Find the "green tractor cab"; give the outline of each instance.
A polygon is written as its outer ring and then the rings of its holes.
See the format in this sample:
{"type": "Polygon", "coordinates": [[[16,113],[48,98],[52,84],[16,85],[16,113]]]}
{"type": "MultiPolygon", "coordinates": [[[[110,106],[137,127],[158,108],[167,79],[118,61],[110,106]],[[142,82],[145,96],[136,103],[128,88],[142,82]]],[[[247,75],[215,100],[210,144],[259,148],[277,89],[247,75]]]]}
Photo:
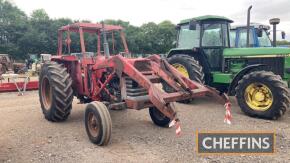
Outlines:
{"type": "Polygon", "coordinates": [[[257,117],[269,119],[276,119],[282,116],[289,106],[289,94],[287,86],[290,76],[290,49],[286,48],[265,47],[261,48],[232,48],[230,40],[230,25],[233,21],[225,17],[219,16],[208,15],[189,19],[183,20],[177,25],[177,43],[176,48],[169,50],[167,57],[170,64],[171,64],[185,76],[193,80],[204,83],[230,95],[236,96],[238,103],[241,108],[247,115],[257,117]]]}

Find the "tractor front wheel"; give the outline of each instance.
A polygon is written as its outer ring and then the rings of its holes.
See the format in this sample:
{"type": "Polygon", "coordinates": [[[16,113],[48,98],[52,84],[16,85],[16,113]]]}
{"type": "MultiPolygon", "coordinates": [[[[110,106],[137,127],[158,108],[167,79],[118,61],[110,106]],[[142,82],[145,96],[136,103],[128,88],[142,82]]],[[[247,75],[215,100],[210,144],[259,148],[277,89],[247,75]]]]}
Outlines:
{"type": "Polygon", "coordinates": [[[157,126],[164,127],[169,127],[170,120],[171,119],[167,117],[162,113],[155,107],[150,107],[149,109],[149,113],[151,118],[155,125],[156,124],[157,126]]]}
{"type": "Polygon", "coordinates": [[[67,72],[67,69],[63,65],[56,63],[52,62],[44,65],[41,71],[39,78],[39,98],[42,110],[44,115],[46,119],[50,121],[55,122],[63,121],[67,119],[70,113],[72,107],[73,95],[72,84],[72,80],[70,76],[67,72]]]}
{"type": "Polygon", "coordinates": [[[289,94],[287,86],[282,81],[280,76],[274,74],[274,73],[266,71],[254,71],[244,76],[238,83],[236,90],[236,97],[239,105],[243,112],[249,116],[262,118],[269,119],[277,119],[283,115],[289,106],[289,94]]]}
{"type": "Polygon", "coordinates": [[[191,79],[192,80],[200,83],[204,83],[204,75],[202,66],[199,63],[199,62],[192,57],[184,54],[176,54],[169,58],[168,57],[168,62],[174,67],[184,76],[191,79]]]}
{"type": "MultiPolygon", "coordinates": [[[[204,83],[204,75],[202,66],[199,63],[199,62],[192,57],[188,55],[182,54],[176,54],[168,58],[168,62],[174,67],[184,76],[190,79],[199,83],[204,83]]],[[[163,83],[163,88],[165,91],[166,92],[173,92],[171,87],[166,83],[163,83]]],[[[185,103],[189,103],[194,99],[188,99],[190,100],[184,100],[178,102],[185,103]]]]}
{"type": "Polygon", "coordinates": [[[110,115],[108,110],[106,106],[101,102],[100,102],[95,101],[88,104],[85,111],[85,126],[87,134],[91,142],[100,146],[103,146],[108,144],[110,140],[112,129],[112,123],[110,115]]]}

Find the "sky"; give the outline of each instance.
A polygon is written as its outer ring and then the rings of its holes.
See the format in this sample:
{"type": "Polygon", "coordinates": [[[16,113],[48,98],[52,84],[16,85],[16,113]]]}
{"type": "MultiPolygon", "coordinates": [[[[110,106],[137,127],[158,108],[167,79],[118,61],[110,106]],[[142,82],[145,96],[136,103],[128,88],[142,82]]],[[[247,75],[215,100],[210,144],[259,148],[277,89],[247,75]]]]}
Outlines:
{"type": "Polygon", "coordinates": [[[265,24],[269,24],[269,18],[280,18],[281,22],[278,26],[278,30],[284,30],[286,33],[286,39],[290,41],[290,0],[80,0],[10,0],[27,14],[30,15],[33,10],[43,8],[51,18],[68,18],[82,20],[89,20],[93,22],[98,22],[105,19],[120,19],[125,21],[129,21],[132,25],[140,26],[144,23],[152,22],[159,23],[164,20],[169,20],[177,24],[180,20],[203,15],[216,15],[225,16],[235,21],[233,25],[238,24],[246,24],[247,8],[251,5],[253,6],[252,11],[251,22],[257,22],[265,24]]]}

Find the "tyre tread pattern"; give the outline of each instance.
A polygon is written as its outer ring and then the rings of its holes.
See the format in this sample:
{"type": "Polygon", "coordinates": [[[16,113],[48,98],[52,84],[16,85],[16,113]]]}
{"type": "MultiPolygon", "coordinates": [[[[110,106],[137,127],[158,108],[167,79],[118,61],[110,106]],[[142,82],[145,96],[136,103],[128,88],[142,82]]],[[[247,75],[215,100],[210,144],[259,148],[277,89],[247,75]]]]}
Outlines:
{"type": "MultiPolygon", "coordinates": [[[[72,80],[70,76],[67,72],[67,69],[62,65],[55,62],[51,62],[46,64],[45,63],[43,70],[40,75],[40,81],[39,79],[40,82],[43,76],[43,75],[47,75],[50,80],[52,88],[52,104],[51,108],[48,112],[44,109],[42,109],[46,119],[53,122],[57,122],[66,120],[70,114],[72,108],[73,94],[72,84],[72,80]]],[[[39,83],[39,88],[41,88],[41,83],[39,83]]]]}
{"type": "Polygon", "coordinates": [[[182,59],[186,62],[189,63],[189,64],[191,68],[189,73],[190,73],[189,77],[190,79],[198,82],[204,84],[205,80],[204,82],[204,75],[202,66],[199,63],[199,62],[192,57],[188,55],[184,54],[179,54],[175,55],[171,56],[173,57],[168,58],[168,62],[171,64],[174,60],[179,59],[177,60],[182,59]]]}
{"type": "Polygon", "coordinates": [[[236,90],[237,94],[236,95],[238,102],[241,108],[244,113],[250,116],[255,117],[270,119],[277,119],[284,115],[286,111],[287,108],[289,108],[290,98],[289,91],[285,83],[283,83],[282,79],[279,75],[275,75],[273,72],[269,71],[254,71],[248,74],[247,74],[239,81],[237,86],[235,90],[236,90]],[[272,106],[268,109],[270,110],[265,111],[265,114],[258,113],[254,111],[247,109],[248,105],[247,107],[245,103],[240,100],[244,99],[244,95],[243,88],[246,82],[255,78],[259,78],[265,82],[271,84],[273,88],[272,92],[274,90],[277,97],[274,97],[273,105],[274,105],[275,102],[275,106],[272,106]]]}
{"type": "MultiPolygon", "coordinates": [[[[100,139],[94,138],[91,139],[92,142],[100,146],[102,146],[107,145],[110,141],[112,130],[112,122],[110,114],[107,108],[103,103],[98,101],[95,101],[88,104],[87,108],[94,108],[97,112],[99,115],[101,121],[102,129],[101,135],[100,139]]],[[[87,132],[89,132],[88,130],[87,128],[87,132]]]]}

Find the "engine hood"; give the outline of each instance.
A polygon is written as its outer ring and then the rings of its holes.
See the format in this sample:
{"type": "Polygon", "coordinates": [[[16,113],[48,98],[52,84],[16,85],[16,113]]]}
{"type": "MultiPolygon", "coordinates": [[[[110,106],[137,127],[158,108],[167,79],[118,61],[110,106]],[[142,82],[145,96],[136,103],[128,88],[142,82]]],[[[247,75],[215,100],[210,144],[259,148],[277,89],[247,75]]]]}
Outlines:
{"type": "Polygon", "coordinates": [[[290,56],[290,48],[272,47],[261,47],[257,48],[230,48],[224,49],[223,54],[224,57],[227,58],[253,58],[272,57],[279,57],[290,56]]]}

